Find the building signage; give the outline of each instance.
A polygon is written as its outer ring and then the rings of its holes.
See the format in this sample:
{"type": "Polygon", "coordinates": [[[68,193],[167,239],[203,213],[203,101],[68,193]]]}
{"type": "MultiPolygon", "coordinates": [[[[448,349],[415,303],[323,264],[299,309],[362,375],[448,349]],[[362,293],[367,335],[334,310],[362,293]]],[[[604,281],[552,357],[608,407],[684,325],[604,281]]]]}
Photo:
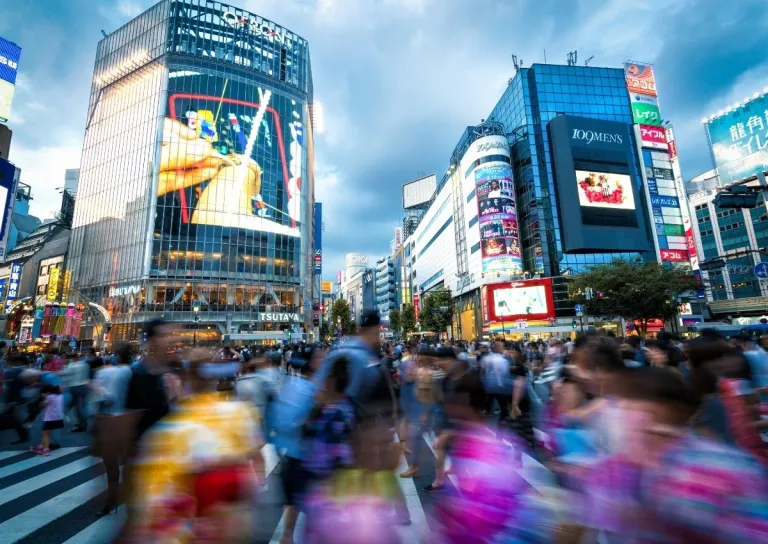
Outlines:
{"type": "Polygon", "coordinates": [[[480,153],[495,149],[507,151],[508,149],[508,145],[506,142],[496,141],[491,141],[478,144],[476,148],[476,152],[480,153]]]}
{"type": "Polygon", "coordinates": [[[683,262],[688,260],[688,256],[687,252],[683,250],[660,249],[661,256],[661,260],[668,262],[683,262]]]}
{"type": "Polygon", "coordinates": [[[657,97],[657,90],[652,66],[646,64],[631,62],[633,63],[625,63],[625,77],[628,89],[630,93],[652,97],[657,97]]]}
{"type": "Polygon", "coordinates": [[[659,179],[666,180],[670,180],[670,181],[674,180],[674,174],[672,170],[667,168],[663,168],[653,167],[654,178],[659,179]]]}
{"type": "Polygon", "coordinates": [[[226,23],[233,27],[246,29],[250,34],[257,36],[265,36],[268,40],[277,42],[289,49],[292,48],[292,42],[286,30],[260,17],[246,13],[239,15],[227,7],[221,14],[221,19],[226,23]]]}
{"type": "Polygon", "coordinates": [[[318,275],[322,273],[322,250],[318,248],[314,250],[314,267],[315,275],[318,275]]]}
{"type": "Polygon", "coordinates": [[[632,103],[633,120],[637,124],[641,124],[661,127],[662,123],[659,106],[655,105],[643,103],[632,103]]]}
{"type": "Polygon", "coordinates": [[[413,297],[413,303],[415,319],[418,320],[420,307],[419,306],[419,294],[414,292],[413,297]]]}
{"type": "Polygon", "coordinates": [[[337,284],[341,285],[343,278],[343,273],[342,271],[338,271],[337,274],[337,284]]]}
{"type": "Polygon", "coordinates": [[[472,274],[468,274],[458,278],[457,280],[456,291],[460,292],[469,287],[475,280],[475,276],[473,272],[472,274]]]}
{"type": "Polygon", "coordinates": [[[399,227],[395,229],[394,248],[396,250],[398,250],[402,245],[402,229],[403,228],[399,227]]]}
{"type": "Polygon", "coordinates": [[[609,143],[622,144],[623,140],[622,135],[617,133],[615,134],[600,132],[596,132],[591,130],[573,129],[571,138],[574,140],[578,140],[585,141],[588,146],[594,141],[609,143]]]}
{"type": "Polygon", "coordinates": [[[357,255],[350,255],[348,258],[348,264],[350,264],[367,265],[369,261],[367,256],[357,255]]]}
{"type": "Polygon", "coordinates": [[[658,188],[656,180],[653,178],[648,178],[647,181],[649,190],[652,195],[658,195],[658,188]]]}
{"type": "Polygon", "coordinates": [[[57,297],[60,273],[60,268],[54,267],[49,270],[48,284],[47,289],[47,300],[51,301],[55,301],[57,297]]]}
{"type": "Polygon", "coordinates": [[[314,226],[313,230],[314,238],[314,246],[313,270],[315,276],[322,275],[322,230],[323,226],[322,219],[322,203],[316,202],[314,205],[314,226]]]}
{"type": "Polygon", "coordinates": [[[651,196],[651,203],[653,207],[660,207],[675,208],[680,209],[680,204],[678,198],[674,197],[654,195],[655,196],[651,196]]]}
{"type": "Polygon", "coordinates": [[[14,300],[18,297],[20,281],[22,272],[22,263],[13,262],[11,268],[11,274],[8,283],[8,292],[6,300],[6,310],[7,312],[14,300]]]}
{"type": "Polygon", "coordinates": [[[643,147],[666,150],[668,147],[666,136],[666,131],[662,128],[656,126],[641,124],[639,127],[642,145],[643,147]]]}
{"type": "Polygon", "coordinates": [[[299,315],[296,313],[258,313],[257,316],[258,321],[263,322],[282,322],[299,323],[299,315]]]}
{"type": "Polygon", "coordinates": [[[721,184],[728,184],[759,173],[768,170],[768,95],[759,95],[754,98],[707,122],[707,129],[712,150],[721,184]]]}
{"type": "Polygon", "coordinates": [[[331,281],[323,281],[321,285],[321,293],[326,294],[331,294],[333,290],[333,282],[331,281]]]}
{"type": "Polygon", "coordinates": [[[5,296],[6,280],[6,278],[2,278],[4,279],[0,279],[0,301],[1,303],[5,296]]]}
{"type": "Polygon", "coordinates": [[[138,294],[141,292],[141,287],[138,283],[134,285],[125,286],[119,287],[110,287],[108,294],[109,297],[113,297],[129,295],[138,294]]]}
{"type": "Polygon", "coordinates": [[[0,37],[0,122],[7,122],[10,116],[11,107],[13,100],[19,60],[21,53],[21,48],[15,44],[0,37]]]}

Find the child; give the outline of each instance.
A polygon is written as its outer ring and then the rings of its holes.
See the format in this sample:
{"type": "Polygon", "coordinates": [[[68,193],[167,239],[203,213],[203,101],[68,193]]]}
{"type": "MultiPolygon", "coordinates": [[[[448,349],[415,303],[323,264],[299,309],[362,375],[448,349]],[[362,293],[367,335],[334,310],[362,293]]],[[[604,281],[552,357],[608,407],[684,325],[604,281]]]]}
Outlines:
{"type": "Polygon", "coordinates": [[[44,385],[41,390],[43,398],[40,405],[45,407],[43,428],[42,432],[41,445],[31,449],[34,453],[45,456],[50,454],[50,431],[54,429],[59,429],[63,428],[63,397],[58,386],[52,385],[44,385]]]}

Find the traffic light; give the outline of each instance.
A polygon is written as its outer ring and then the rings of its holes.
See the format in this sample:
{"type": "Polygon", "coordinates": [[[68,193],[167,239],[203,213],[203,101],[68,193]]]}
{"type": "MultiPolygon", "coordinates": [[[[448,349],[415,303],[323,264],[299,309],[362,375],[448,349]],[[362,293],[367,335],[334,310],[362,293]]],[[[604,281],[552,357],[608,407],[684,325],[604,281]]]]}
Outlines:
{"type": "Polygon", "coordinates": [[[717,207],[724,209],[734,209],[753,208],[757,207],[759,193],[747,187],[741,186],[734,186],[726,190],[719,192],[715,197],[714,202],[717,207]]]}
{"type": "Polygon", "coordinates": [[[572,320],[572,328],[575,329],[577,328],[577,322],[574,318],[574,320],[572,320]]]}

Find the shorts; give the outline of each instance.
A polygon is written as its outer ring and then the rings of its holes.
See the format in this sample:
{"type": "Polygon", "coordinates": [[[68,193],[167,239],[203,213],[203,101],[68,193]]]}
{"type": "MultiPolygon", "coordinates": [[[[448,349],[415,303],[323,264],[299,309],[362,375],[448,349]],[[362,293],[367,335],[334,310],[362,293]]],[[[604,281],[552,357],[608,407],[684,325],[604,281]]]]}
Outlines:
{"type": "Polygon", "coordinates": [[[298,459],[290,457],[284,457],[280,474],[283,487],[285,506],[296,506],[300,504],[310,484],[312,473],[305,468],[302,461],[298,459]]]}
{"type": "Polygon", "coordinates": [[[43,428],[43,430],[48,430],[61,429],[64,427],[63,420],[55,420],[51,421],[44,421],[43,428]]]}

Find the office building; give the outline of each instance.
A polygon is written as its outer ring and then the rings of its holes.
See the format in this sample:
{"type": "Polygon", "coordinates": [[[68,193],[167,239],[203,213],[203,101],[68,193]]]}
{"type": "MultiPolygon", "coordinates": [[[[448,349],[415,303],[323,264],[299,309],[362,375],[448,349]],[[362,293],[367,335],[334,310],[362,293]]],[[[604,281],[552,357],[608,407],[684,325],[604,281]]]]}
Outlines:
{"type": "MultiPolygon", "coordinates": [[[[438,180],[434,195],[404,245],[404,270],[412,291],[409,301],[419,302],[434,289],[450,288],[456,301],[454,334],[467,339],[502,333],[529,336],[571,333],[574,307],[567,288],[568,278],[617,258],[653,260],[692,268],[697,261],[672,129],[661,118],[651,66],[633,62],[619,68],[535,64],[519,70],[486,120],[465,130],[451,154],[447,172],[438,180]]],[[[616,320],[593,316],[590,325],[623,335],[616,320]]]]}
{"type": "Polygon", "coordinates": [[[80,170],[79,168],[77,169],[67,169],[65,172],[65,179],[64,190],[72,195],[73,197],[76,196],[79,178],[80,170]]]}
{"type": "Polygon", "coordinates": [[[209,0],[163,0],[99,42],[88,108],[70,256],[74,284],[90,299],[112,310],[112,342],[137,340],[144,322],[159,317],[180,324],[185,341],[192,341],[192,326],[206,331],[205,341],[272,342],[287,339],[287,328],[294,338],[312,339],[313,210],[314,196],[312,109],[313,92],[308,43],[300,36],[255,14],[209,0]]]}
{"type": "Polygon", "coordinates": [[[383,257],[377,261],[376,265],[375,286],[375,305],[379,313],[382,322],[388,323],[390,310],[398,307],[396,294],[395,265],[392,257],[383,257]]]}

